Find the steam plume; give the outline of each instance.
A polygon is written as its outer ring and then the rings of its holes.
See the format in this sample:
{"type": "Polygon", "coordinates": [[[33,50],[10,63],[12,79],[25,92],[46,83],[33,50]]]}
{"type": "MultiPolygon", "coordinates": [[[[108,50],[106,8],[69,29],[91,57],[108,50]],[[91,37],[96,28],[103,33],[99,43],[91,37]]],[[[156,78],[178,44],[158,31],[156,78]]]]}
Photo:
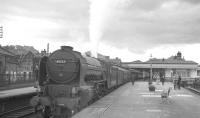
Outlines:
{"type": "Polygon", "coordinates": [[[92,55],[95,56],[97,55],[98,47],[98,43],[99,45],[102,36],[104,32],[104,30],[108,24],[108,21],[112,20],[113,16],[114,16],[116,11],[115,9],[120,5],[128,4],[127,3],[128,0],[89,0],[90,4],[90,10],[89,12],[90,16],[89,31],[89,35],[91,43],[92,49],[92,55]]]}

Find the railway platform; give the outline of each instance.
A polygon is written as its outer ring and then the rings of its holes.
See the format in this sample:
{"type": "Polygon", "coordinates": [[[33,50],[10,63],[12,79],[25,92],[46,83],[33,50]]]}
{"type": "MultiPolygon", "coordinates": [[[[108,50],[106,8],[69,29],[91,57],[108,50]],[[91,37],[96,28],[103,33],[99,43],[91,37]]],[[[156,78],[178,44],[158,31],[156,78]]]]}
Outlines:
{"type": "Polygon", "coordinates": [[[29,87],[33,87],[34,85],[34,83],[23,83],[19,84],[15,84],[11,85],[0,86],[0,91],[7,90],[17,89],[22,88],[29,87]]]}
{"type": "Polygon", "coordinates": [[[0,118],[16,118],[27,115],[28,114],[33,113],[34,109],[30,106],[30,100],[33,96],[37,95],[37,89],[33,87],[24,87],[26,88],[22,88],[7,90],[1,90],[0,93],[0,118]]]}
{"type": "Polygon", "coordinates": [[[0,99],[4,99],[12,97],[20,96],[28,94],[32,94],[36,93],[36,91],[37,89],[33,87],[25,87],[23,88],[14,89],[8,90],[1,90],[0,93],[0,99]]]}
{"type": "Polygon", "coordinates": [[[174,90],[173,88],[173,84],[171,83],[165,83],[164,87],[161,84],[153,83],[154,84],[156,88],[155,92],[150,92],[148,88],[148,83],[146,82],[135,82],[134,86],[133,87],[131,83],[128,83],[109,94],[81,111],[73,116],[72,118],[199,118],[200,116],[200,96],[193,93],[186,89],[182,88],[179,90],[174,90]],[[169,95],[167,99],[163,100],[161,98],[161,94],[163,90],[167,90],[168,88],[172,88],[169,95]]]}

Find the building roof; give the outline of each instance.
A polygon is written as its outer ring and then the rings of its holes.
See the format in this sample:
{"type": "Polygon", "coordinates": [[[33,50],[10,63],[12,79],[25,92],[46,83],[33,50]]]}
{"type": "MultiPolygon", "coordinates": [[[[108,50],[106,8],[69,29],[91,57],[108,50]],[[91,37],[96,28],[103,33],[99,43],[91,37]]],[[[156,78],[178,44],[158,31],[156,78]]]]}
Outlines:
{"type": "Polygon", "coordinates": [[[133,63],[145,63],[139,60],[137,60],[132,62],[133,63]]]}
{"type": "Polygon", "coordinates": [[[17,55],[17,58],[20,64],[22,62],[27,58],[31,58],[32,60],[35,56],[35,54],[33,52],[30,51],[26,52],[26,53],[21,55],[17,55]]]}
{"type": "Polygon", "coordinates": [[[123,64],[187,64],[194,65],[198,65],[198,63],[195,63],[197,62],[187,60],[187,62],[184,58],[183,56],[182,58],[182,55],[180,51],[178,51],[178,53],[174,56],[172,56],[166,59],[163,58],[163,59],[152,58],[145,62],[142,62],[139,60],[131,62],[127,62],[123,64]]]}
{"type": "Polygon", "coordinates": [[[194,65],[199,64],[193,61],[179,60],[175,59],[171,60],[173,59],[157,59],[153,58],[155,59],[151,59],[145,62],[138,61],[128,62],[124,62],[124,64],[196,64],[194,65]]]}
{"type": "Polygon", "coordinates": [[[140,61],[136,60],[138,61],[128,62],[124,62],[124,64],[192,64],[196,65],[199,64],[193,61],[187,61],[184,59],[172,59],[174,58],[163,59],[165,58],[161,59],[154,58],[152,59],[151,59],[145,62],[140,61]]]}
{"type": "Polygon", "coordinates": [[[0,55],[6,55],[11,56],[15,56],[15,54],[0,46],[0,55]]]}
{"type": "Polygon", "coordinates": [[[145,62],[137,61],[123,63],[123,66],[128,66],[130,68],[160,68],[158,69],[163,68],[168,68],[172,69],[172,68],[189,69],[193,69],[198,67],[198,63],[197,63],[193,61],[185,60],[184,57],[182,57],[180,52],[178,52],[176,56],[172,56],[166,59],[163,58],[163,59],[152,58],[145,62]]]}
{"type": "Polygon", "coordinates": [[[199,64],[193,61],[188,61],[181,59],[151,59],[143,63],[152,64],[196,64],[194,65],[199,64]]]}

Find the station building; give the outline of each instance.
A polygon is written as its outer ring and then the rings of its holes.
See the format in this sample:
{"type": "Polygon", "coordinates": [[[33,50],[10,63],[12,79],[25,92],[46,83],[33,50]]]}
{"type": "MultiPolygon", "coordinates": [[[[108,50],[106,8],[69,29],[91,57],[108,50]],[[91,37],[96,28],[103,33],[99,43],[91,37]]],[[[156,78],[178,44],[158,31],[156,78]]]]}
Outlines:
{"type": "MultiPolygon", "coordinates": [[[[28,82],[33,81],[35,76],[34,75],[34,66],[36,62],[35,60],[37,56],[31,52],[29,51],[26,53],[20,55],[16,55],[16,54],[0,46],[0,86],[4,86],[4,85],[17,83],[28,82]]],[[[37,64],[38,66],[38,63],[37,64]]]]}
{"type": "Polygon", "coordinates": [[[2,79],[2,75],[5,73],[12,72],[16,72],[17,70],[18,62],[16,57],[15,54],[5,49],[0,46],[0,74],[2,79]]]}
{"type": "Polygon", "coordinates": [[[136,69],[143,73],[143,77],[145,80],[145,77],[148,78],[150,77],[150,73],[152,69],[152,78],[155,79],[159,78],[162,76],[163,76],[167,79],[174,80],[172,79],[176,79],[180,76],[181,76],[183,80],[193,79],[199,77],[200,77],[200,68],[196,62],[192,61],[185,60],[182,56],[181,52],[179,52],[174,56],[172,56],[166,59],[160,59],[154,58],[147,60],[149,61],[144,62],[137,60],[139,61],[127,62],[123,63],[123,66],[127,67],[131,69],[136,69]]]}

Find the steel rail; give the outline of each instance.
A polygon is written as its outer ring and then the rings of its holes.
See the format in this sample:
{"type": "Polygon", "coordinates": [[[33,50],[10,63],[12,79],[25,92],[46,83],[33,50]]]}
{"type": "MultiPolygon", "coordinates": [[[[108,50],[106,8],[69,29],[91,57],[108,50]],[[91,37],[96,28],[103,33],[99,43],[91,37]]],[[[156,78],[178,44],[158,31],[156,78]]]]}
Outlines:
{"type": "Polygon", "coordinates": [[[200,91],[194,88],[190,87],[186,87],[186,89],[196,94],[200,95],[200,91]]]}
{"type": "Polygon", "coordinates": [[[32,114],[36,112],[35,111],[33,107],[31,106],[22,106],[24,107],[20,107],[9,111],[3,112],[5,113],[0,114],[0,118],[2,117],[3,118],[21,118],[32,114]]]}

